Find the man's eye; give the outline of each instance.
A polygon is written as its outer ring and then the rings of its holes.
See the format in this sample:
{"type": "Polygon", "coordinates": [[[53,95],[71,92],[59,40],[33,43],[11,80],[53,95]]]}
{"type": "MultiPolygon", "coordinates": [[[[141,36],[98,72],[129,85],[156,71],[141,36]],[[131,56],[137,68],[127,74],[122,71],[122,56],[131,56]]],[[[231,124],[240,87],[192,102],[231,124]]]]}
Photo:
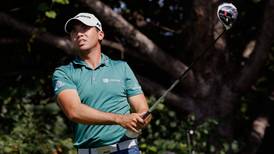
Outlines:
{"type": "Polygon", "coordinates": [[[85,25],[81,25],[81,28],[85,30],[89,28],[89,27],[85,25]]]}

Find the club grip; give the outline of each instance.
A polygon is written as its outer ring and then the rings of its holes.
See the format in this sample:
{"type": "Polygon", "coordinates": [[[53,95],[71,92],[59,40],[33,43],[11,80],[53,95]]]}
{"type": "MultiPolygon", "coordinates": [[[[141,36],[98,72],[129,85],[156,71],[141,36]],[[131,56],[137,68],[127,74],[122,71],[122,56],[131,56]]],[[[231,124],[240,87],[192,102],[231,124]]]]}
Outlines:
{"type": "Polygon", "coordinates": [[[142,119],[146,119],[151,113],[152,112],[149,111],[145,112],[142,116],[141,115],[142,119]]]}
{"type": "Polygon", "coordinates": [[[139,130],[139,133],[136,133],[130,130],[127,130],[125,134],[126,137],[131,138],[136,138],[141,134],[141,130],[139,130]]]}

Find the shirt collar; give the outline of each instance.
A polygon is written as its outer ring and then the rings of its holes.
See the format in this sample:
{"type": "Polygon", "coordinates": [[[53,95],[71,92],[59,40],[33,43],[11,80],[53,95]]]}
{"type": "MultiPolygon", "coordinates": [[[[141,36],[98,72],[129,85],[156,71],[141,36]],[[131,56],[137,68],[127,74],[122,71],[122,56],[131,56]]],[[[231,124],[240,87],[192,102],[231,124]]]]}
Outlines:
{"type": "Polygon", "coordinates": [[[99,67],[100,66],[102,65],[109,66],[110,62],[110,58],[104,54],[102,52],[101,55],[101,59],[99,67]]]}
{"type": "MultiPolygon", "coordinates": [[[[97,68],[101,66],[109,66],[110,62],[110,61],[109,57],[102,53],[101,54],[101,58],[100,63],[97,68]]],[[[76,57],[72,62],[77,65],[86,66],[84,67],[90,68],[86,62],[79,57],[76,57]]]]}

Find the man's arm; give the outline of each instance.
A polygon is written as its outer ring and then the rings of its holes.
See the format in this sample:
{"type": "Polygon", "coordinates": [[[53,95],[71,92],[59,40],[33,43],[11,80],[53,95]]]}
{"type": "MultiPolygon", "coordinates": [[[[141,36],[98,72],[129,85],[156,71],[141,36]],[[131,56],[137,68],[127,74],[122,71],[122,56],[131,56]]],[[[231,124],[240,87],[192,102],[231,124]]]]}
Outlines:
{"type": "Polygon", "coordinates": [[[148,111],[148,105],[145,97],[144,94],[140,94],[133,96],[129,97],[129,101],[132,108],[134,112],[138,113],[142,113],[148,111]]]}
{"type": "MultiPolygon", "coordinates": [[[[149,109],[146,98],[145,98],[144,94],[140,94],[133,96],[129,97],[129,101],[131,106],[133,110],[133,112],[139,113],[140,117],[141,116],[146,112],[149,110],[149,109]]],[[[145,119],[144,120],[144,124],[139,124],[138,129],[140,129],[146,126],[151,120],[151,115],[150,115],[145,119]]]]}
{"type": "Polygon", "coordinates": [[[124,115],[104,112],[97,110],[82,103],[80,99],[76,90],[74,89],[67,89],[62,91],[62,92],[58,94],[57,99],[58,103],[64,112],[67,117],[71,120],[78,123],[91,124],[117,124],[123,126],[124,128],[132,130],[132,131],[137,132],[137,123],[143,125],[144,121],[139,114],[135,113],[124,115]]]}

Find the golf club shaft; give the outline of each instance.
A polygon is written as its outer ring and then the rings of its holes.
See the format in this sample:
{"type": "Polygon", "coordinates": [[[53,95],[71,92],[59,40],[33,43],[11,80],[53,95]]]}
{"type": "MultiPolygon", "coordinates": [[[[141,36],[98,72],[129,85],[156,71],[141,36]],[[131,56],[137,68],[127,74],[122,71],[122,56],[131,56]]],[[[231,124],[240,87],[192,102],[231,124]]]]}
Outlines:
{"type": "MultiPolygon", "coordinates": [[[[236,18],[237,18],[238,14],[237,8],[231,3],[224,3],[218,6],[217,15],[219,20],[221,21],[225,28],[223,32],[199,55],[193,61],[185,71],[179,76],[177,80],[175,80],[173,84],[169,87],[159,99],[151,106],[147,112],[142,115],[142,118],[145,119],[155,110],[157,106],[167,95],[179,82],[184,80],[187,76],[187,73],[191,70],[195,63],[201,59],[204,55],[217,41],[224,33],[232,27],[232,23],[235,22],[236,18]]],[[[125,136],[131,138],[136,138],[140,135],[141,131],[140,129],[138,134],[130,130],[127,130],[125,136]]]]}
{"type": "Polygon", "coordinates": [[[144,119],[152,112],[156,109],[157,105],[162,101],[163,101],[166,96],[178,83],[182,81],[187,77],[187,73],[191,70],[195,63],[201,59],[205,54],[217,41],[227,30],[228,29],[224,29],[222,33],[205,49],[189,66],[178,78],[178,79],[174,81],[172,85],[165,91],[163,95],[156,100],[156,101],[142,117],[144,119]]]}

